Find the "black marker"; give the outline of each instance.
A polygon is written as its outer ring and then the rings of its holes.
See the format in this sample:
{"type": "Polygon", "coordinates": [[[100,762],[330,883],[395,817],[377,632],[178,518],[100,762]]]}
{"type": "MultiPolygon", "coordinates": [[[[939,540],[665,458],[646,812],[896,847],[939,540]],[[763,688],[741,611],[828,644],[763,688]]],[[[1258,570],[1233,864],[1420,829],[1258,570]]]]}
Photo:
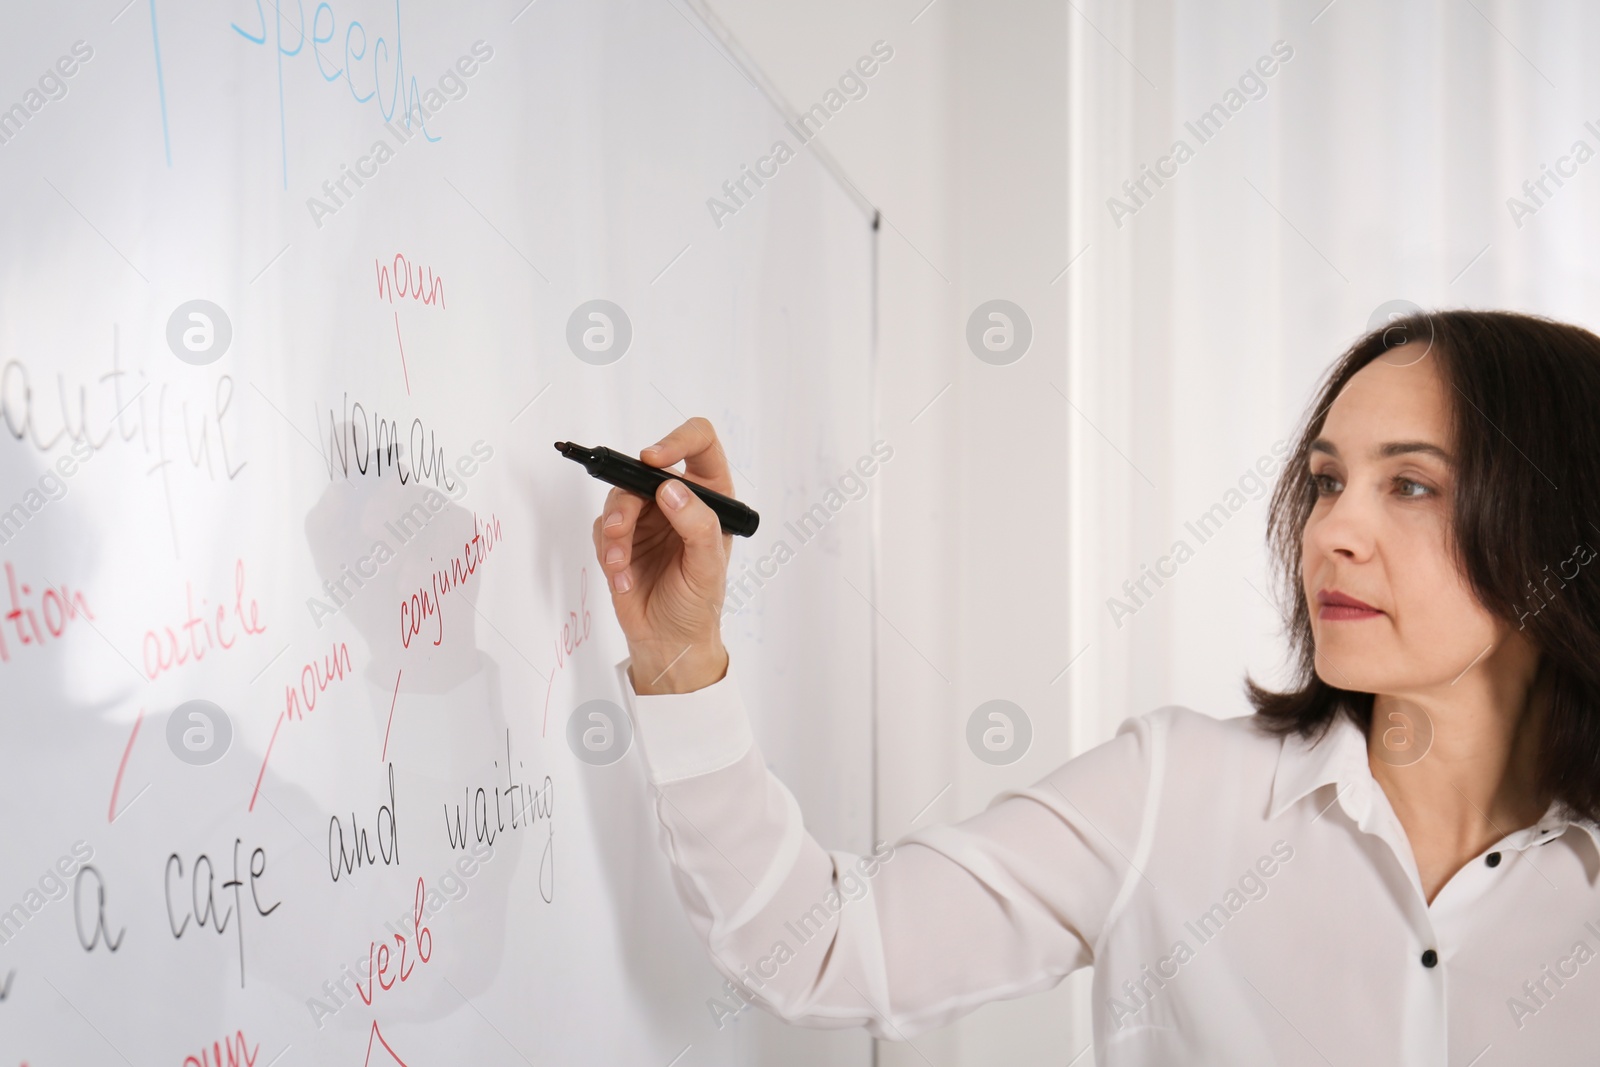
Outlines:
{"type": "Polygon", "coordinates": [[[679,480],[715,512],[725,533],[749,537],[757,530],[759,514],[739,501],[692,482],[667,469],[652,467],[627,455],[603,446],[589,448],[568,442],[555,442],[555,448],[568,458],[583,464],[590,475],[608,483],[652,500],[659,485],[667,479],[679,480]]]}

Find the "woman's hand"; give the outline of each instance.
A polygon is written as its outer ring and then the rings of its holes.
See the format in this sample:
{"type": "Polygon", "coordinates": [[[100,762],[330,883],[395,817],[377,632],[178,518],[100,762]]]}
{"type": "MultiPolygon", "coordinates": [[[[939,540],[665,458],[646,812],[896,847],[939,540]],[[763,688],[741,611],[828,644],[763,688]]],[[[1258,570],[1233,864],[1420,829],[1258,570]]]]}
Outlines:
{"type": "MultiPolygon", "coordinates": [[[[689,692],[709,685],[724,677],[729,659],[721,641],[720,621],[732,535],[723,533],[716,515],[709,506],[675,480],[665,480],[652,501],[613,487],[593,528],[597,557],[608,580],[614,610],[630,647],[632,681],[638,694],[689,692]]],[[[685,478],[731,497],[735,494],[726,457],[709,420],[696,416],[680,426],[657,444],[641,451],[640,459],[648,465],[664,468],[685,459],[685,478]]]]}

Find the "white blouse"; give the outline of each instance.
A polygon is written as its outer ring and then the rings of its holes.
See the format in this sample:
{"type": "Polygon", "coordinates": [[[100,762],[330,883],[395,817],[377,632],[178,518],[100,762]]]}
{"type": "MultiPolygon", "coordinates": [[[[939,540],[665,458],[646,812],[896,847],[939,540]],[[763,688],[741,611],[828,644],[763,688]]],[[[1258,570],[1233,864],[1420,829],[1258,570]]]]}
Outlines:
{"type": "Polygon", "coordinates": [[[1318,745],[1266,735],[1250,717],[1220,720],[1174,705],[1125,721],[1113,739],[1067,762],[1030,788],[1003,792],[983,812],[959,824],[926,828],[864,856],[827,850],[807,832],[793,795],[771,774],[753,740],[732,664],[725,679],[691,694],[638,696],[623,662],[617,670],[654,790],[664,846],[689,918],[727,979],[729,1016],[745,998],[788,1021],[815,1027],[862,1026],[878,1038],[910,1039],[991,1001],[1048,989],[1078,967],[1093,966],[1094,1060],[1103,1067],[1167,1065],[1401,1064],[1414,1067],[1600,1063],[1600,826],[1550,811],[1537,825],[1508,834],[1458,872],[1428,905],[1405,833],[1370,771],[1363,731],[1342,717],[1318,745]]]}

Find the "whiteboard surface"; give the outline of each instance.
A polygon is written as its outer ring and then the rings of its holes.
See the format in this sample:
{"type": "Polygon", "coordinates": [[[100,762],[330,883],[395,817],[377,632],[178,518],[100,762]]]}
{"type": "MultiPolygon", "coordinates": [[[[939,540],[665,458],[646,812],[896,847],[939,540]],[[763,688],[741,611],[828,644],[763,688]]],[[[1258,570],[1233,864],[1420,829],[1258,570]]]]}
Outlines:
{"type": "Polygon", "coordinates": [[[871,449],[871,223],[688,10],[663,2],[436,5],[365,2],[182,4],[152,0],[94,10],[12,5],[0,43],[0,108],[19,103],[26,118],[0,123],[0,568],[0,806],[0,1063],[521,1063],[868,1063],[863,1035],[792,1030],[750,1011],[719,1029],[707,1004],[722,987],[674,897],[637,751],[605,766],[581,761],[567,740],[579,704],[621,700],[615,665],[626,656],[589,539],[606,488],[550,448],[563,439],[635,451],[693,414],[713,420],[763,527],[735,545],[734,576],[753,574],[724,628],[764,752],[829,847],[871,848],[870,506],[847,475],[871,449]],[[781,139],[795,152],[719,226],[705,202],[781,139]],[[620,359],[582,346],[582,329],[622,321],[578,318],[579,355],[568,341],[573,312],[598,299],[623,310],[631,336],[620,359]],[[413,81],[428,116],[406,128],[395,97],[413,81]]]}

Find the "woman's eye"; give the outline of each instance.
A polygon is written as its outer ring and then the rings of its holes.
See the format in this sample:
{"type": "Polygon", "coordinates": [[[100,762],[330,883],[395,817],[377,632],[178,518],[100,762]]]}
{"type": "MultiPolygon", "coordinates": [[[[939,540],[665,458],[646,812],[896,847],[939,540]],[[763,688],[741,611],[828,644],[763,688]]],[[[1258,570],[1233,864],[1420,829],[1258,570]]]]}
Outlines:
{"type": "Polygon", "coordinates": [[[1339,491],[1339,483],[1333,476],[1325,474],[1311,474],[1310,479],[1310,484],[1314,494],[1320,496],[1339,491]]]}
{"type": "Polygon", "coordinates": [[[1429,487],[1411,479],[1398,476],[1395,480],[1395,485],[1401,496],[1411,498],[1422,498],[1433,494],[1433,490],[1429,487]]]}

